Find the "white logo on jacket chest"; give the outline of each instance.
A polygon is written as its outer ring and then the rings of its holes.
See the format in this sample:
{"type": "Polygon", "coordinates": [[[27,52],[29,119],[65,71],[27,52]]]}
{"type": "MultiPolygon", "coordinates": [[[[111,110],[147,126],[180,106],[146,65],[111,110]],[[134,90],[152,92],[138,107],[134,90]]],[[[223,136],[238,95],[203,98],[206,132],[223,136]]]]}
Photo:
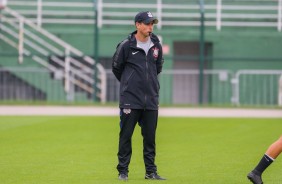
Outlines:
{"type": "Polygon", "coordinates": [[[134,55],[138,53],[140,51],[135,51],[137,52],[132,52],[132,55],[134,55]]]}

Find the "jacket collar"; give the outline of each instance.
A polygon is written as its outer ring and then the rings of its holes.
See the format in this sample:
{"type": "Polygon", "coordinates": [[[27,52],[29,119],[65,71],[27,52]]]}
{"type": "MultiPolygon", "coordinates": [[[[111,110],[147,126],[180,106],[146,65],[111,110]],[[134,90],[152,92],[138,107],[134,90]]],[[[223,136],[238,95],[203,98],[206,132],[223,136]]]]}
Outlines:
{"type": "MultiPolygon", "coordinates": [[[[128,39],[132,45],[136,45],[137,41],[135,37],[135,35],[137,32],[138,31],[133,31],[135,32],[130,33],[128,37],[128,39]]],[[[151,37],[150,35],[151,40],[153,43],[154,44],[158,43],[159,42],[160,42],[157,36],[153,33],[151,33],[151,37]]]]}

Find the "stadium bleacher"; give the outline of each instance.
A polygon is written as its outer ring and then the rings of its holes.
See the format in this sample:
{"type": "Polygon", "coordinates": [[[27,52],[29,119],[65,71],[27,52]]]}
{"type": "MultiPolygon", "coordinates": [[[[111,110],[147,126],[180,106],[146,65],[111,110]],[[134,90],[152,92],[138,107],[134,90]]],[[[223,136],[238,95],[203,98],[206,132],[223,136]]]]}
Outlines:
{"type": "MultiPolygon", "coordinates": [[[[89,101],[96,99],[104,102],[106,101],[118,101],[118,84],[112,76],[110,70],[111,57],[118,42],[125,38],[128,33],[134,29],[133,17],[138,11],[146,9],[151,11],[160,19],[159,23],[155,29],[155,33],[162,37],[163,45],[166,50],[165,56],[166,62],[164,67],[167,72],[160,77],[161,87],[161,102],[167,104],[199,104],[198,72],[185,72],[173,73],[178,68],[186,70],[199,70],[198,63],[199,52],[198,48],[200,19],[199,6],[199,1],[171,0],[141,1],[127,1],[97,0],[98,6],[88,0],[76,1],[31,0],[25,1],[9,0],[7,8],[1,11],[1,39],[0,64],[3,68],[12,67],[40,67],[47,68],[50,73],[45,75],[44,81],[50,81],[50,85],[39,89],[46,93],[46,100],[79,101],[89,101]],[[94,64],[94,29],[97,24],[99,28],[99,67],[94,64]],[[20,17],[25,17],[23,34],[19,29],[20,17]],[[98,11],[98,22],[95,22],[95,7],[98,11]],[[95,77],[92,68],[99,70],[99,75],[95,77]],[[57,89],[58,93],[48,89],[50,88],[57,89]],[[24,39],[18,39],[18,35],[22,35],[24,39]],[[177,90],[181,85],[183,89],[177,90]],[[176,80],[178,74],[180,80],[176,80]]],[[[271,0],[267,1],[255,0],[206,0],[204,5],[205,11],[205,28],[206,58],[204,83],[204,103],[211,104],[247,104],[270,105],[277,104],[278,90],[263,92],[265,88],[278,89],[277,79],[280,75],[275,72],[265,80],[261,93],[257,95],[247,94],[248,88],[237,93],[234,87],[245,89],[246,85],[240,86],[243,82],[234,83],[233,77],[238,70],[281,70],[281,41],[282,5],[281,0],[271,0]],[[266,86],[273,83],[272,87],[266,86]]],[[[16,72],[14,75],[37,87],[36,82],[16,72]]],[[[262,84],[253,81],[261,81],[259,78],[249,82],[257,86],[262,84]]]]}

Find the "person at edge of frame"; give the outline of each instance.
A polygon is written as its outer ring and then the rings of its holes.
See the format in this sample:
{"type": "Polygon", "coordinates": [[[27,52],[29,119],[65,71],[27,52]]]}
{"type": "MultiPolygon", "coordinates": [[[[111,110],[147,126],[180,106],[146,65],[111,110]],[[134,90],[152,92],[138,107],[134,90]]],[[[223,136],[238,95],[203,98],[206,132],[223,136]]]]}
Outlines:
{"type": "Polygon", "coordinates": [[[248,179],[254,184],[263,184],[262,177],[263,172],[264,172],[271,163],[279,156],[282,151],[282,136],[280,136],[280,138],[270,145],[267,150],[258,164],[247,176],[248,179]]]}

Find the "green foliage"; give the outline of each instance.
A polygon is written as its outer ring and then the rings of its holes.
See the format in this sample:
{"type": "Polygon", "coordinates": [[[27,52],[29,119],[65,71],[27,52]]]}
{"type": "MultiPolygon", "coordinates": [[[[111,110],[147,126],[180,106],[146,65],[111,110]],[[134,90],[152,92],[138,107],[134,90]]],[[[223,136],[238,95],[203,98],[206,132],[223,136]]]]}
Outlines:
{"type": "MultiPolygon", "coordinates": [[[[0,119],[0,181],[4,184],[44,184],[81,184],[108,184],[119,183],[116,170],[117,158],[119,123],[118,117],[81,117],[77,116],[69,117],[56,116],[36,117],[2,117],[0,119]]],[[[269,145],[280,136],[282,127],[281,119],[223,118],[160,118],[157,133],[157,154],[156,161],[160,175],[169,179],[160,183],[176,184],[185,183],[199,184],[204,183],[227,184],[249,183],[246,178],[247,173],[256,165],[269,145]]],[[[158,182],[144,180],[144,165],[142,155],[142,138],[139,126],[137,124],[133,138],[133,152],[129,176],[129,183],[145,184],[158,182]]],[[[281,171],[282,163],[280,157],[268,168],[263,176],[266,183],[278,183],[282,180],[281,171]]]]}

